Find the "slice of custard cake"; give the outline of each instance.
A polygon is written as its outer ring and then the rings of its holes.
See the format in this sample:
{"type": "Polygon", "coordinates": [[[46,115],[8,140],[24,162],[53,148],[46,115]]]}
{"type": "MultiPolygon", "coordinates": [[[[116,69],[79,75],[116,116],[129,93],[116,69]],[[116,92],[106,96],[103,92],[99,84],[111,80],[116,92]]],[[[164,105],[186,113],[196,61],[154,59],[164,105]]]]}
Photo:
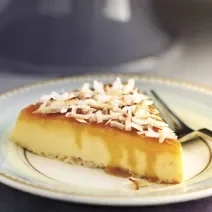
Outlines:
{"type": "Polygon", "coordinates": [[[27,107],[22,110],[19,115],[12,136],[12,141],[24,148],[37,154],[57,159],[74,164],[78,164],[95,168],[103,168],[108,172],[116,170],[121,170],[138,177],[143,177],[156,182],[173,183],[180,183],[183,179],[183,158],[181,145],[178,141],[176,135],[162,119],[157,109],[154,108],[153,103],[149,98],[136,88],[134,79],[129,79],[127,83],[122,83],[119,77],[111,84],[104,84],[95,80],[91,89],[90,84],[86,83],[78,90],[70,92],[57,93],[53,91],[51,94],[42,96],[38,102],[27,107]]]}

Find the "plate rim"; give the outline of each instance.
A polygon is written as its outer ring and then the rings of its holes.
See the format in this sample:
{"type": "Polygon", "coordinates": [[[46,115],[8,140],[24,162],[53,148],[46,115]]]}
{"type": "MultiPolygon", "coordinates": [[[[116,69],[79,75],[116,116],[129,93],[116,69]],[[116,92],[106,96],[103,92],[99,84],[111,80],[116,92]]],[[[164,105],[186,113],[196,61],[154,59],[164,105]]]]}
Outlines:
{"type": "MultiPolygon", "coordinates": [[[[0,182],[15,189],[16,189],[36,195],[49,198],[63,201],[67,201],[97,205],[126,206],[137,206],[158,205],[189,201],[204,198],[212,195],[212,185],[208,186],[206,185],[199,189],[198,190],[194,189],[188,192],[175,195],[167,196],[151,196],[146,197],[136,196],[107,196],[87,195],[79,194],[71,192],[60,191],[56,189],[48,188],[48,186],[38,185],[8,174],[0,171],[0,182]]],[[[46,80],[41,80],[34,83],[29,84],[12,89],[5,92],[0,93],[0,101],[5,100],[1,98],[11,97],[14,95],[26,90],[31,89],[42,86],[54,84],[76,80],[90,80],[96,78],[104,79],[103,77],[111,78],[120,77],[128,78],[132,77],[139,80],[153,83],[162,84],[184,88],[198,92],[206,94],[212,95],[212,88],[194,83],[163,77],[151,75],[139,74],[133,74],[118,73],[114,74],[85,74],[46,80]]]]}

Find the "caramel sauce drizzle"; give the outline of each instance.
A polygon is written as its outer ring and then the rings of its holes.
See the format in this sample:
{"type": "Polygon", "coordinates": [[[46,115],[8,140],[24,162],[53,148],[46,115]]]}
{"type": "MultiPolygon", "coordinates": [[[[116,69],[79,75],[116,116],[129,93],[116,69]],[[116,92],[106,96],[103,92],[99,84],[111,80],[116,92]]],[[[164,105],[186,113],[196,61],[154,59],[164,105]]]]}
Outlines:
{"type": "Polygon", "coordinates": [[[129,178],[131,176],[129,172],[118,167],[109,167],[105,168],[105,173],[106,173],[113,176],[125,178],[129,178]]]}

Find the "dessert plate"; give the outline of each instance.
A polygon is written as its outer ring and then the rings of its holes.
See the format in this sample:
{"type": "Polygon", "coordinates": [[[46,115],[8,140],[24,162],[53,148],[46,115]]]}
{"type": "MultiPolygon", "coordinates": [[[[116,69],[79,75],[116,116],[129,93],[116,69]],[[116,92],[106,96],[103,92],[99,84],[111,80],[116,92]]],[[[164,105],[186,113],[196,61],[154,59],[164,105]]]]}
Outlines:
{"type": "MultiPolygon", "coordinates": [[[[153,205],[187,201],[202,198],[212,195],[212,139],[208,140],[196,139],[183,144],[185,181],[182,184],[170,185],[141,182],[145,185],[138,190],[134,189],[135,183],[126,178],[121,178],[109,175],[102,170],[91,169],[69,164],[35,155],[17,146],[10,141],[10,134],[20,110],[30,104],[37,101],[41,95],[52,91],[71,90],[78,88],[86,81],[91,82],[95,79],[105,82],[111,82],[115,80],[116,75],[93,75],[85,76],[73,77],[43,82],[10,91],[0,96],[0,182],[17,189],[37,195],[60,200],[82,203],[109,205],[153,205]]],[[[136,86],[143,90],[154,89],[166,102],[170,107],[186,124],[195,129],[203,128],[205,127],[212,130],[212,90],[194,85],[165,79],[144,76],[126,75],[119,75],[124,81],[131,77],[136,79],[136,86]]]]}

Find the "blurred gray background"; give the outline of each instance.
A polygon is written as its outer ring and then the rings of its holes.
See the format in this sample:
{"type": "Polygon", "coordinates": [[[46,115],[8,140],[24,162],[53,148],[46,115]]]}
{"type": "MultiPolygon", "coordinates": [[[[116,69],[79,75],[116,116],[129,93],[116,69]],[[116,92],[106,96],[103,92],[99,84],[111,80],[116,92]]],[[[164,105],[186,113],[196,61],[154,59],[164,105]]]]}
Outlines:
{"type": "MultiPolygon", "coordinates": [[[[108,72],[112,71],[135,72],[165,76],[193,81],[199,83],[210,86],[211,85],[210,78],[212,66],[212,2],[209,0],[184,0],[172,1],[166,0],[142,1],[131,0],[131,15],[135,18],[133,22],[125,28],[113,26],[101,25],[103,22],[92,22],[89,15],[88,10],[97,16],[100,5],[98,0],[92,1],[96,7],[91,7],[90,1],[82,5],[82,1],[78,0],[78,10],[81,2],[81,12],[85,15],[84,19],[91,20],[83,26],[68,23],[62,22],[58,23],[54,23],[54,29],[48,36],[48,29],[42,28],[44,34],[37,34],[36,37],[39,42],[33,38],[32,32],[39,32],[41,28],[42,20],[36,19],[33,12],[35,7],[32,3],[37,1],[15,0],[15,6],[8,0],[0,0],[2,15],[0,22],[0,84],[3,90],[40,79],[83,73],[91,73],[97,64],[97,68],[93,71],[108,72]],[[79,34],[74,35],[82,40],[76,44],[72,36],[64,36],[68,40],[73,39],[72,47],[76,50],[72,55],[73,48],[67,47],[67,53],[62,49],[63,55],[55,51],[53,47],[58,48],[54,41],[54,35],[59,33],[63,26],[73,26],[75,31],[88,35],[80,38],[79,34]],[[96,52],[86,52],[88,48],[83,49],[82,46],[87,46],[89,42],[101,50],[96,52]],[[115,33],[120,33],[118,29],[122,30],[126,33],[120,39],[107,31],[113,28],[115,33]],[[49,59],[52,64],[51,68],[45,69],[45,62],[49,59]],[[60,68],[60,66],[69,62],[73,62],[65,68],[60,68]],[[30,34],[30,36],[24,36],[19,31],[30,34]],[[23,63],[25,59],[31,62],[32,64],[23,63]],[[92,25],[92,29],[87,27],[88,23],[92,25]],[[98,35],[98,33],[103,33],[101,39],[98,35]],[[149,2],[151,2],[151,8],[149,11],[149,2]],[[108,30],[103,31],[105,27],[109,27],[108,30]],[[109,68],[112,63],[114,69],[109,68]],[[108,51],[100,51],[105,48],[108,51]],[[85,52],[84,58],[81,52],[85,52]],[[79,68],[83,64],[83,69],[79,68]],[[11,12],[6,13],[7,9],[11,12]],[[25,17],[31,17],[26,20],[25,17]],[[97,26],[99,30],[95,31],[97,26]],[[46,49],[44,45],[48,45],[46,49]],[[99,64],[101,68],[98,69],[99,64]]],[[[48,10],[49,4],[58,0],[42,0],[45,2],[40,11],[48,14],[48,18],[56,14],[60,17],[60,11],[64,14],[73,13],[74,4],[67,9],[66,0],[61,1],[65,6],[59,10],[48,10]]],[[[66,40],[62,38],[61,44],[66,47],[66,40]]],[[[125,22],[128,17],[126,12],[124,17],[120,16],[125,22]]],[[[109,13],[109,19],[114,21],[115,17],[109,13]]],[[[81,21],[81,16],[76,15],[75,20],[81,21]]],[[[57,8],[57,4],[52,8],[57,8]]]]}

